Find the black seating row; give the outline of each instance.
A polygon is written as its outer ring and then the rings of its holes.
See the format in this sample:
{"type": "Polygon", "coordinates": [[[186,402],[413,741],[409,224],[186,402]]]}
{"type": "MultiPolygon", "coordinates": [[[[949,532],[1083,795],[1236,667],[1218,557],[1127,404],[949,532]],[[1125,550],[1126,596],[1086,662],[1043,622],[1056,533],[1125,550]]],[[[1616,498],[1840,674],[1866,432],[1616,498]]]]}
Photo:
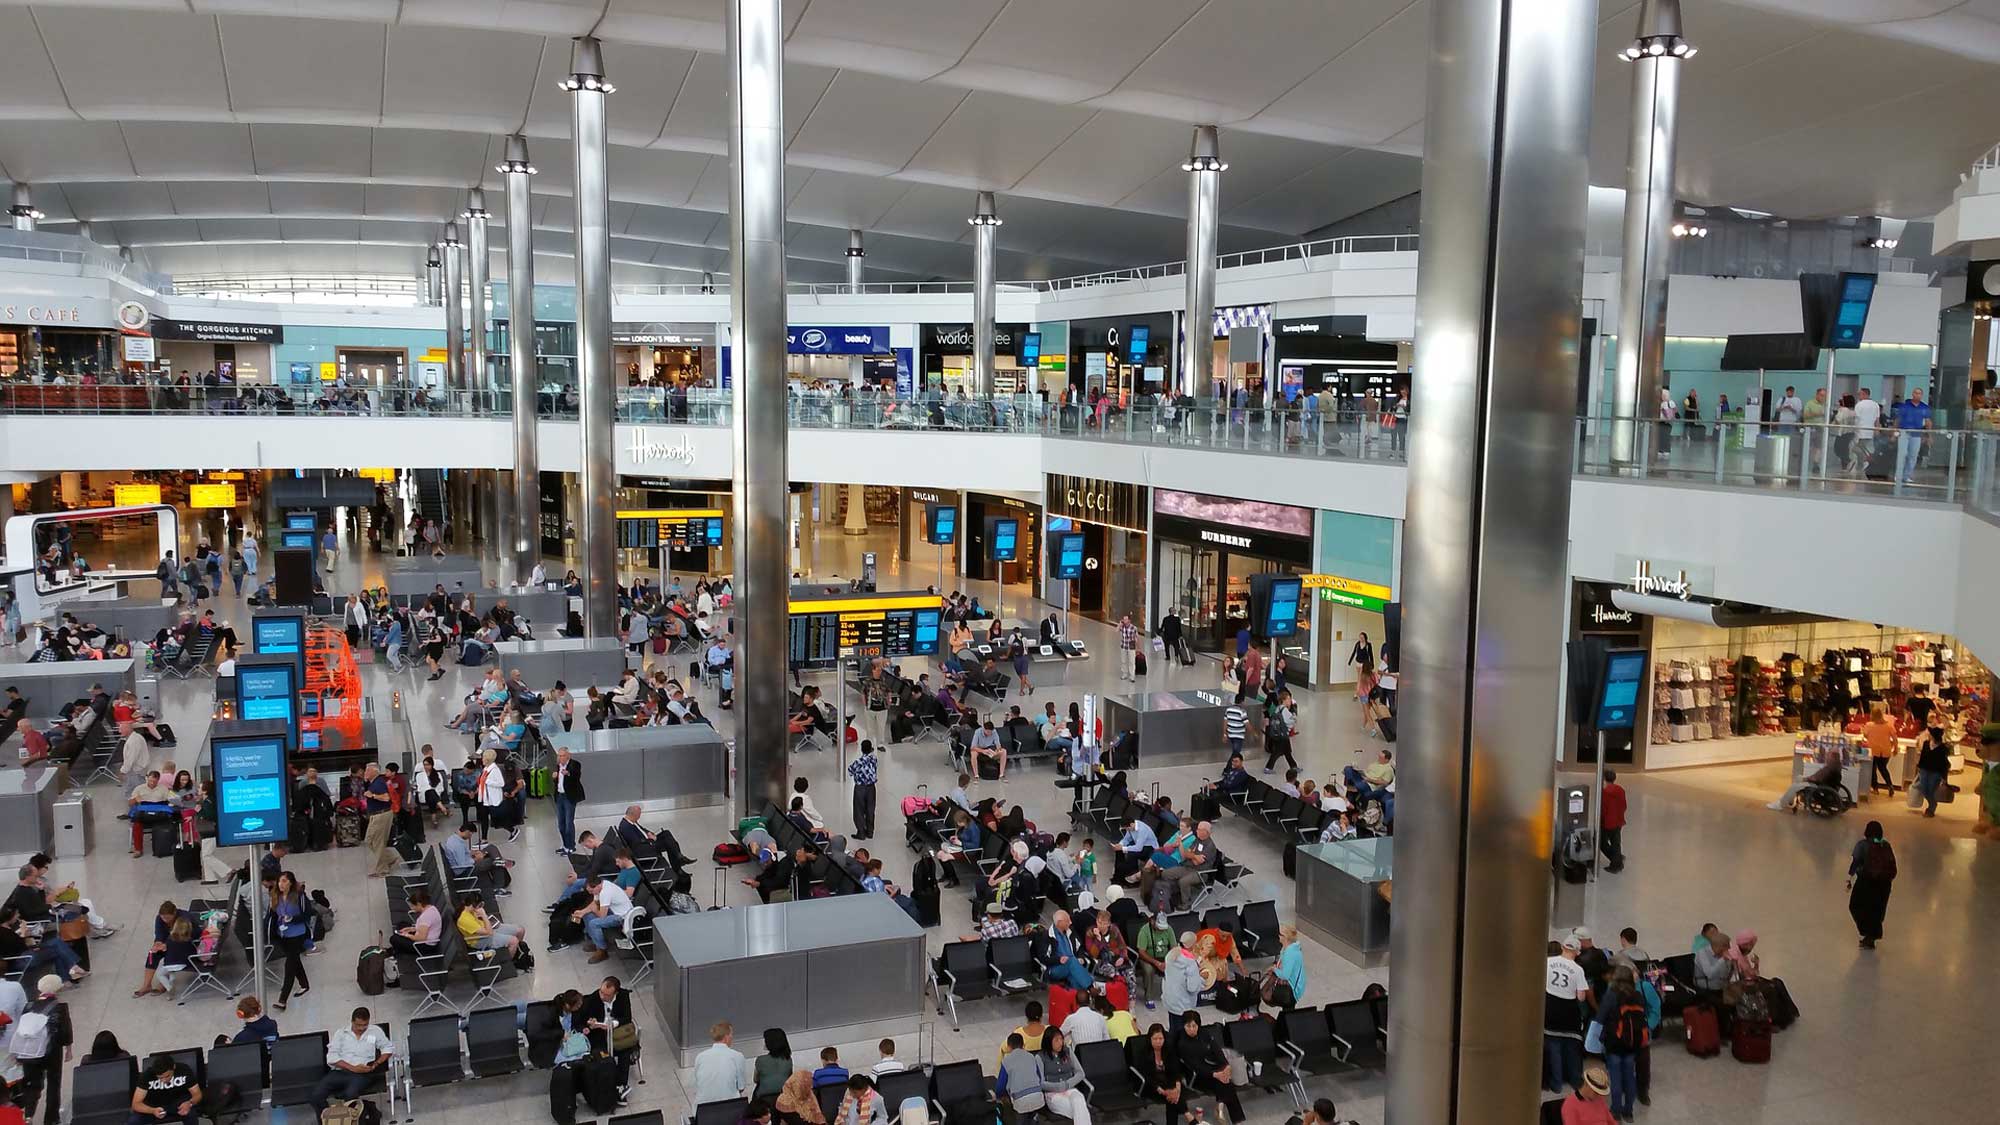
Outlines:
{"type": "MultiPolygon", "coordinates": [[[[462,1015],[442,1015],[413,1020],[401,1054],[405,1105],[414,1115],[414,1088],[440,1086],[515,1074],[527,1069],[551,1069],[560,1043],[561,1026],[554,1019],[549,1000],[528,1003],[524,1016],[511,1006],[476,1009],[462,1015]],[[545,1027],[553,1030],[549,1036],[536,1033],[545,1027]],[[525,1037],[518,1032],[523,1022],[528,1030],[525,1037]],[[526,1038],[525,1060],[520,1044],[526,1038]]],[[[636,1051],[632,1062],[639,1067],[636,1051]]]]}
{"type": "MultiPolygon", "coordinates": [[[[1294,1057],[1286,1050],[1279,1022],[1264,1014],[1203,1024],[1199,1033],[1219,1048],[1225,1047],[1242,1055],[1249,1069],[1244,1077],[1251,1087],[1286,1094],[1296,1110],[1307,1104],[1302,1078],[1293,1065],[1294,1057]]],[[[1089,1089],[1087,1101],[1096,1114],[1124,1114],[1165,1104],[1147,1088],[1140,1066],[1151,1047],[1146,1036],[1137,1034],[1121,1044],[1114,1039],[1082,1044],[1076,1048],[1077,1060],[1089,1089]]],[[[1169,1029],[1169,1036],[1180,1036],[1179,1026],[1169,1029]]]]}
{"type": "MultiPolygon", "coordinates": [[[[283,1036],[273,1041],[223,1045],[208,1049],[190,1048],[167,1052],[190,1071],[208,1100],[227,1084],[240,1091],[236,1111],[245,1112],[266,1106],[273,1108],[306,1104],[327,1072],[328,1033],[322,1031],[283,1036]]],[[[78,1064],[71,1073],[71,1125],[124,1125],[130,1119],[132,1092],[140,1086],[142,1059],[129,1057],[78,1064]]],[[[389,1102],[388,1118],[395,1119],[396,1088],[401,1080],[400,1062],[393,1052],[388,1066],[364,1093],[385,1093],[389,1102]]],[[[211,1100],[202,1109],[209,1115],[229,1111],[211,1100]]],[[[390,1025],[375,1023],[394,1042],[390,1025]]]]}
{"type": "MultiPolygon", "coordinates": [[[[976,1059],[936,1065],[928,1074],[919,1067],[873,1076],[889,1121],[896,1122],[900,1106],[912,1098],[926,1102],[928,1121],[944,1121],[948,1108],[972,1101],[991,1103],[992,1084],[976,1059]]],[[[746,1119],[747,1099],[734,1099],[697,1104],[687,1125],[738,1125],[746,1119]]],[[[836,1123],[839,1101],[846,1091],[844,1086],[830,1085],[815,1092],[826,1121],[836,1123]]],[[[993,1116],[990,1108],[985,1116],[993,1116]]]]}
{"type": "MultiPolygon", "coordinates": [[[[805,874],[810,887],[824,887],[832,894],[857,894],[863,891],[859,880],[830,856],[829,848],[791,822],[775,803],[768,801],[754,814],[763,817],[765,830],[769,832],[777,846],[786,854],[793,854],[803,847],[814,857],[805,874]]],[[[732,830],[732,834],[740,841],[742,833],[732,830]]]]}
{"type": "MultiPolygon", "coordinates": [[[[433,953],[417,946],[418,952],[397,951],[393,954],[403,981],[414,981],[426,994],[412,1015],[419,1016],[434,1006],[462,1015],[484,999],[505,1003],[496,988],[517,974],[512,960],[502,952],[470,950],[455,923],[462,893],[475,889],[476,876],[451,874],[438,847],[427,848],[418,862],[390,875],[385,881],[392,930],[412,925],[415,915],[409,900],[409,892],[422,885],[441,914],[442,933],[433,953]],[[452,1001],[447,994],[455,967],[463,962],[475,991],[463,1004],[452,1001]]],[[[496,919],[501,915],[498,902],[485,903],[488,913],[496,919]]]]}

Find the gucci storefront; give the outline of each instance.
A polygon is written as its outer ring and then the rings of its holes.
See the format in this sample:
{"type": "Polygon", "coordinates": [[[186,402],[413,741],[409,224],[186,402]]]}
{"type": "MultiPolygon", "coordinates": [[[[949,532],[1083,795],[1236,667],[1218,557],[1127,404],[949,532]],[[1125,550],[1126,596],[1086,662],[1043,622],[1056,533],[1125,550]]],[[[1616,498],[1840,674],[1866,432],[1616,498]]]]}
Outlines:
{"type": "MultiPolygon", "coordinates": [[[[1234,651],[1233,636],[1248,620],[1250,576],[1262,573],[1302,575],[1312,570],[1314,513],[1311,509],[1273,503],[1232,499],[1164,489],[1152,490],[1155,615],[1163,615],[1169,607],[1178,611],[1191,645],[1199,652],[1234,651]]],[[[1311,601],[1300,599],[1301,629],[1309,628],[1311,601]]]]}
{"type": "Polygon", "coordinates": [[[1081,531],[1085,537],[1083,577],[1073,581],[1045,580],[1044,599],[1096,620],[1113,623],[1129,612],[1138,623],[1146,624],[1147,523],[1150,491],[1146,486],[1061,474],[1045,476],[1044,503],[1048,532],[1081,531]]]}

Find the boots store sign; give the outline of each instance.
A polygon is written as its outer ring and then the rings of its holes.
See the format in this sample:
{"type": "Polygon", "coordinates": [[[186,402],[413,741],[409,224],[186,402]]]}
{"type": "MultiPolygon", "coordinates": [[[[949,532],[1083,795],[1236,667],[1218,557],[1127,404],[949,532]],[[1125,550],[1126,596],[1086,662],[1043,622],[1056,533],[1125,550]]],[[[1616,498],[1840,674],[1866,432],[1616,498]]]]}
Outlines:
{"type": "Polygon", "coordinates": [[[862,355],[886,354],[890,352],[890,333],[886,326],[791,326],[788,330],[788,352],[795,354],[862,355]]]}

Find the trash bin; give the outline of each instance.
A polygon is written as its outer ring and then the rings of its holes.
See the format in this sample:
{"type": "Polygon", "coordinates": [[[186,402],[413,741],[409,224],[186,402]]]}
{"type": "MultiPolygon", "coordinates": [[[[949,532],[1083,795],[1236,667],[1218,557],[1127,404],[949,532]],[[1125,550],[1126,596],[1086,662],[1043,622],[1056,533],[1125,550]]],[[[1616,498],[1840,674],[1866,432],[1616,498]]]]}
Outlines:
{"type": "Polygon", "coordinates": [[[59,858],[81,858],[89,855],[92,838],[91,800],[87,791],[80,790],[57,799],[53,806],[54,822],[52,834],[52,854],[59,858]]]}
{"type": "Polygon", "coordinates": [[[1789,433],[1767,433],[1759,435],[1755,455],[1755,470],[1758,477],[1783,479],[1790,476],[1793,471],[1795,436],[1789,433]]]}
{"type": "MultiPolygon", "coordinates": [[[[159,677],[155,674],[142,674],[137,678],[135,694],[141,710],[155,715],[159,714],[159,677]]],[[[142,661],[139,666],[144,668],[142,661]]]]}

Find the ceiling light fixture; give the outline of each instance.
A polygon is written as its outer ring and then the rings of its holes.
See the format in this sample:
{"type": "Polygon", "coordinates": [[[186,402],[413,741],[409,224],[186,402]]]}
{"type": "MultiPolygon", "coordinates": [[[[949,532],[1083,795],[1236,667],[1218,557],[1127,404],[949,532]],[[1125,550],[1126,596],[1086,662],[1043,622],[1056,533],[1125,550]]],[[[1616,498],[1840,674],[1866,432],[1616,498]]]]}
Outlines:
{"type": "Polygon", "coordinates": [[[1220,156],[1217,129],[1213,126],[1202,126],[1195,130],[1188,158],[1181,165],[1183,171],[1191,172],[1200,171],[1225,172],[1229,166],[1220,156]]]}
{"type": "Polygon", "coordinates": [[[534,175],[538,174],[538,168],[530,162],[524,135],[515,134],[507,137],[504,158],[494,169],[500,173],[534,175]]]}
{"type": "Polygon", "coordinates": [[[1670,229],[1673,238],[1707,238],[1710,230],[1704,225],[1683,219],[1674,223],[1670,229]]]}
{"type": "Polygon", "coordinates": [[[992,193],[980,192],[977,197],[976,210],[975,214],[967,220],[969,225],[998,227],[1004,223],[998,216],[994,206],[992,193]]]}
{"type": "Polygon", "coordinates": [[[1866,245],[1871,248],[1881,250],[1895,250],[1899,244],[1899,239],[1881,237],[1875,237],[1867,240],[1866,245]]]}
{"type": "Polygon", "coordinates": [[[616,93],[616,87],[604,77],[604,68],[597,40],[586,36],[573,41],[573,72],[559,83],[560,87],[568,92],[585,91],[607,94],[616,93]]]}
{"type": "Polygon", "coordinates": [[[481,219],[490,218],[492,214],[485,208],[483,191],[475,188],[469,192],[467,207],[461,213],[461,218],[472,219],[477,218],[481,219]]]}
{"type": "Polygon", "coordinates": [[[1637,34],[1630,44],[1618,52],[1616,57],[1626,62],[1635,62],[1643,58],[1659,59],[1670,56],[1677,59],[1690,59],[1697,53],[1697,49],[1687,41],[1683,33],[1679,0],[1645,0],[1640,12],[1637,34]]]}

